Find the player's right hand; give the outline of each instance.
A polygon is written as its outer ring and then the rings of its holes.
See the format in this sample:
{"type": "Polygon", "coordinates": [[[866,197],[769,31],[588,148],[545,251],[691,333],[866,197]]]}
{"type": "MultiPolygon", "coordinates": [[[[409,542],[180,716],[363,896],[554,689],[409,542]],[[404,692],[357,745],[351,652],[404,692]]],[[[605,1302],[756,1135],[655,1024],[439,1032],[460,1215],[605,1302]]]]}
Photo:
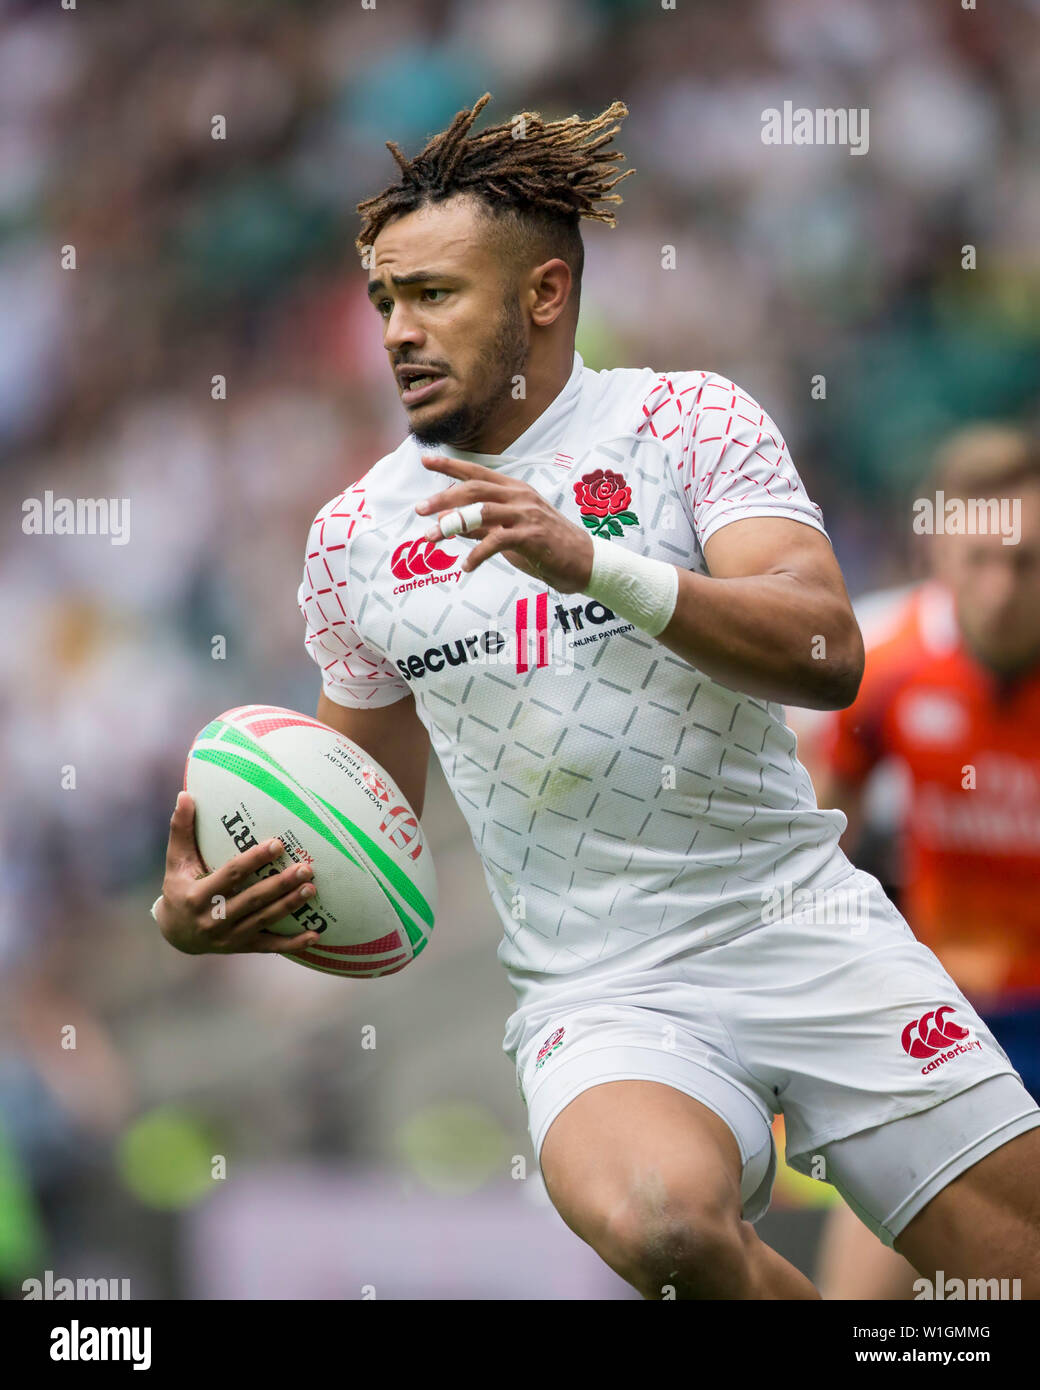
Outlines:
{"type": "Polygon", "coordinates": [[[259,883],[243,888],[246,879],[262,870],[285,849],[280,841],[270,841],[241,853],[213,872],[207,872],[199,854],[194,831],[195,809],[192,797],[182,790],[178,795],[170,826],[162,901],[156,909],[161,932],[170,944],[187,954],[286,953],[297,951],[320,941],[319,933],[306,930],[294,936],[284,936],[264,930],[304,905],[314,893],[313,872],[308,866],[292,865],[281,873],[268,876],[259,883]]]}

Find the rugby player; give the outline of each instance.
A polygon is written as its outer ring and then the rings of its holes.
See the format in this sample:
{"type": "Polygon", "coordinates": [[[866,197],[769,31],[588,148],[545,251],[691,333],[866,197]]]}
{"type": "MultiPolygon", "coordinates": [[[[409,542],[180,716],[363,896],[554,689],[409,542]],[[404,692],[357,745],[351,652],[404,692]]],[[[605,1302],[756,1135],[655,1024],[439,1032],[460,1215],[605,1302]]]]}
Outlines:
{"type": "MultiPolygon", "coordinates": [[[[957,432],[941,450],[923,500],[942,499],[943,524],[926,539],[933,576],[926,582],[873,600],[864,679],[855,703],[839,713],[816,716],[811,764],[820,806],[839,806],[850,823],[841,843],[854,858],[865,817],[864,789],[872,772],[893,759],[902,771],[902,808],[895,838],[902,909],[915,933],[935,954],[973,1003],[1008,1054],[1034,1099],[1040,1100],[1040,615],[1040,442],[1022,428],[981,423],[957,432]]],[[[846,1207],[831,1215],[823,1244],[820,1277],[825,1296],[837,1298],[911,1298],[915,1277],[905,1261],[876,1241],[846,1207]]]]}
{"type": "MultiPolygon", "coordinates": [[[[486,95],[410,159],[388,141],[400,178],[361,205],[360,252],[410,434],[315,516],[297,596],[323,686],[317,716],[371,752],[420,811],[431,744],[469,826],[504,933],[498,953],[518,999],[504,1035],[549,1196],[568,1225],[646,1298],[818,1298],[814,1285],[755,1235],[776,1171],[770,1121],[782,1109],[794,1166],[820,1169],[877,1233],[920,1269],[1020,1278],[1030,1297],[1040,1295],[1040,1209],[1033,1177],[1040,1154],[1040,1112],[979,1015],[869,877],[854,868],[837,846],[846,817],[818,808],[782,703],[837,710],[855,699],[863,664],[862,640],[818,509],[807,496],[776,424],[740,386],[709,370],[587,369],[574,349],[583,259],[581,218],[613,223],[620,152],[609,149],[627,109],[618,101],[592,120],[543,121],[535,112],[471,133],[486,95]],[[949,1060],[929,1068],[900,1043],[908,1029],[941,1041],[949,1060]]],[[[273,946],[263,928],[300,904],[294,871],[236,892],[268,851],[250,851],[199,882],[190,796],[176,804],[159,921],[168,940],[188,951],[291,950],[318,939],[310,932],[273,946]],[[210,920],[211,893],[227,897],[225,922],[210,920]]],[[[665,286],[648,264],[648,308],[665,286]]]]}

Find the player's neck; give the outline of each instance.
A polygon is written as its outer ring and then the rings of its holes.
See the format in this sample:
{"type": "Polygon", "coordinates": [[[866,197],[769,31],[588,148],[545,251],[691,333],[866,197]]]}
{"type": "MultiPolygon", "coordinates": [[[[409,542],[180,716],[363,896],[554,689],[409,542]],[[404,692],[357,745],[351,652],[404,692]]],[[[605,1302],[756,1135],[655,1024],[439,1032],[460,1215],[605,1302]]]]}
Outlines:
{"type": "Polygon", "coordinates": [[[574,347],[573,341],[544,364],[529,363],[521,378],[523,397],[514,400],[512,392],[519,388],[515,380],[500,410],[487,421],[474,441],[464,446],[470,452],[491,455],[503,454],[539,419],[563,391],[569,381],[574,365],[574,347]]]}

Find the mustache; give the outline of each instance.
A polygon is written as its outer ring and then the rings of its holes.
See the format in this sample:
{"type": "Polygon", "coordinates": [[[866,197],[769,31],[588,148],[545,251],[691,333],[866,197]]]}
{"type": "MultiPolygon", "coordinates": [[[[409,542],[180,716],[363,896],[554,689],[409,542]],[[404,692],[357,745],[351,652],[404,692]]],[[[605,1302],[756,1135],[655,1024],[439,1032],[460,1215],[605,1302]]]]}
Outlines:
{"type": "Polygon", "coordinates": [[[403,358],[396,361],[392,364],[392,369],[395,371],[404,366],[428,369],[446,375],[448,374],[448,369],[446,365],[413,359],[407,358],[403,358]]]}

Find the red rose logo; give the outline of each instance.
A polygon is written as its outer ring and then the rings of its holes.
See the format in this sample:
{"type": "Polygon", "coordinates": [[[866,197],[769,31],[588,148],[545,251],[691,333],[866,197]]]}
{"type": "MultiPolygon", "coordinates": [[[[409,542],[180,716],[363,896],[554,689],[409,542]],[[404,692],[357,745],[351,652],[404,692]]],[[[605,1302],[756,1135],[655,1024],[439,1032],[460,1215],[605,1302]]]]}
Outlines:
{"type": "Polygon", "coordinates": [[[576,501],[584,523],[594,535],[608,538],[623,535],[623,526],[638,524],[637,515],[629,510],[632,489],[627,485],[623,476],[611,470],[598,469],[573,484],[576,501]]]}

